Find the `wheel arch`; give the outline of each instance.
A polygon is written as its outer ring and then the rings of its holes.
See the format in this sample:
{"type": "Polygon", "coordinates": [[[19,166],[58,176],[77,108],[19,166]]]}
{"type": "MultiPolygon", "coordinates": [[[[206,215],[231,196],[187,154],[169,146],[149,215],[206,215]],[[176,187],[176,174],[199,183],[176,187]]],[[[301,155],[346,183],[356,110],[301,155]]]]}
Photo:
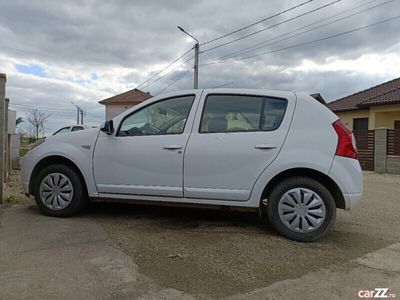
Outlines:
{"type": "Polygon", "coordinates": [[[329,191],[332,195],[335,201],[336,207],[341,209],[345,209],[345,200],[341,191],[338,185],[330,177],[325,174],[313,169],[305,168],[294,168],[283,171],[272,178],[265,187],[262,194],[260,201],[267,198],[277,183],[287,178],[297,176],[306,176],[315,180],[319,182],[325,186],[329,191]]]}
{"type": "Polygon", "coordinates": [[[87,184],[83,175],[81,171],[74,162],[67,158],[63,156],[57,155],[53,155],[44,158],[39,161],[35,166],[31,174],[29,182],[29,194],[33,195],[34,191],[34,183],[35,179],[41,170],[46,167],[50,165],[57,164],[62,164],[67,166],[71,168],[77,173],[81,180],[84,184],[84,189],[87,195],[88,193],[87,184]]]}

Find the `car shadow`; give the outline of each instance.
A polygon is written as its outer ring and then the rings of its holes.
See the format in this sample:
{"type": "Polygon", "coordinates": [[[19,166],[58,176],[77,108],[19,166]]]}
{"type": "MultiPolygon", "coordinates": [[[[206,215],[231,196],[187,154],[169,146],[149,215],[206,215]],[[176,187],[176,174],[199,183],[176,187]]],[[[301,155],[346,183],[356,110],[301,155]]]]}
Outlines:
{"type": "Polygon", "coordinates": [[[130,204],[114,203],[92,203],[89,208],[85,211],[84,215],[93,218],[99,218],[103,220],[108,219],[113,219],[117,218],[121,220],[133,218],[137,221],[145,221],[153,224],[159,224],[170,227],[183,228],[216,227],[229,227],[246,228],[248,231],[252,229],[257,231],[262,230],[272,231],[261,219],[256,212],[237,211],[226,209],[199,208],[166,206],[158,205],[130,204]]]}

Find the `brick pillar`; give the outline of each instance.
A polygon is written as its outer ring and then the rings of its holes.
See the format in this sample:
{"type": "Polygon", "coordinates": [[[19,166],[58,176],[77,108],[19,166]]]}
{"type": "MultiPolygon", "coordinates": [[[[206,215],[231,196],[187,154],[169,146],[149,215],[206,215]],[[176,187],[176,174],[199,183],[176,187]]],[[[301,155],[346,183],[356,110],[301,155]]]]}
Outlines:
{"type": "Polygon", "coordinates": [[[387,158],[386,159],[387,151],[387,128],[377,128],[379,129],[375,129],[375,133],[374,154],[374,171],[378,173],[384,173],[386,172],[386,168],[387,158]]]}
{"type": "Polygon", "coordinates": [[[6,135],[5,128],[5,93],[6,75],[0,73],[0,204],[2,203],[3,199],[4,178],[5,158],[5,139],[6,135]]]}

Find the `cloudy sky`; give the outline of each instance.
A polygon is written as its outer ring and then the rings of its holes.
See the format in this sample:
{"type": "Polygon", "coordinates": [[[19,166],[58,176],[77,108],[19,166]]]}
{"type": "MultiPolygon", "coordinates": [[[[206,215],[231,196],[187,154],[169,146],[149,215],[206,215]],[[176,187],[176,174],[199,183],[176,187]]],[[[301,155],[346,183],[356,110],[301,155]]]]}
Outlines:
{"type": "MultiPolygon", "coordinates": [[[[46,125],[46,133],[76,122],[76,111],[71,101],[85,109],[87,123],[98,124],[104,120],[104,107],[97,101],[136,87],[148,79],[153,78],[139,88],[157,95],[165,91],[191,88],[193,83],[193,50],[159,74],[162,69],[193,47],[193,41],[176,28],[181,25],[201,42],[199,88],[210,88],[222,85],[237,88],[252,88],[290,90],[320,93],[329,101],[400,76],[400,0],[310,0],[220,0],[186,1],[182,0],[156,1],[147,0],[117,1],[88,0],[84,1],[38,1],[0,0],[0,72],[7,75],[7,95],[18,115],[24,117],[27,109],[36,108],[51,115],[46,125]],[[258,23],[213,42],[207,42],[254,23],[258,23]]],[[[28,130],[27,122],[20,125],[20,130],[28,130]]]]}

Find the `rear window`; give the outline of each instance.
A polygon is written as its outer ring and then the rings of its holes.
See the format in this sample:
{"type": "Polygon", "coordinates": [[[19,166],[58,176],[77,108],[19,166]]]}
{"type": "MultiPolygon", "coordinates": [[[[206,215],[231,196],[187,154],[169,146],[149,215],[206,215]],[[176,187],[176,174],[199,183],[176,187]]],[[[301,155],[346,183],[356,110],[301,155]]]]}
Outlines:
{"type": "Polygon", "coordinates": [[[287,105],[287,100],[284,99],[260,96],[240,95],[210,95],[206,98],[200,128],[200,133],[213,133],[234,132],[257,131],[271,131],[277,129],[280,125],[283,119],[287,105]]]}

